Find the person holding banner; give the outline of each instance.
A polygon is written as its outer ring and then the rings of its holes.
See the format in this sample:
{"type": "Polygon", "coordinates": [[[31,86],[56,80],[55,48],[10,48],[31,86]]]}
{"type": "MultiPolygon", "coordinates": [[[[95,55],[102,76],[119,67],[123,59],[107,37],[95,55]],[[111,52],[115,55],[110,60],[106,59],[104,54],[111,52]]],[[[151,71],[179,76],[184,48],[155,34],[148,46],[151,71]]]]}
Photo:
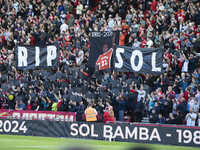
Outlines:
{"type": "Polygon", "coordinates": [[[120,31],[120,45],[123,46],[124,46],[125,36],[122,31],[121,33],[120,31]]]}

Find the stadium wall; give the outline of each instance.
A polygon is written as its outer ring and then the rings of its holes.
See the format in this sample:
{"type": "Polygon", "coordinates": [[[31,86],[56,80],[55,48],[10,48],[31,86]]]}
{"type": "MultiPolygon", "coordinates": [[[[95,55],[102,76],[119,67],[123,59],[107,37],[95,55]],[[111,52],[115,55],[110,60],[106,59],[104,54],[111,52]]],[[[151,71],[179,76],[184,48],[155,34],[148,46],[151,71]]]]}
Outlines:
{"type": "Polygon", "coordinates": [[[82,122],[72,122],[58,121],[36,120],[28,120],[0,119],[0,134],[20,135],[33,136],[56,137],[87,139],[102,140],[111,139],[116,141],[141,143],[158,144],[176,145],[183,146],[200,147],[200,127],[175,126],[169,125],[160,125],[134,124],[130,125],[122,124],[108,124],[100,123],[92,122],[94,123],[82,122]]]}

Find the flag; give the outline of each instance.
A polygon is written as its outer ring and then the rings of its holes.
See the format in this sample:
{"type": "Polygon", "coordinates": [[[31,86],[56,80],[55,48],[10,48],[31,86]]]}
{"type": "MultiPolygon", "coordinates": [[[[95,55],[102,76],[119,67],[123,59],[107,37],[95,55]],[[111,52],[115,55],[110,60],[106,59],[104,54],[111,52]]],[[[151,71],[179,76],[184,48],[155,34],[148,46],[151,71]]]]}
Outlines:
{"type": "Polygon", "coordinates": [[[112,47],[110,50],[100,55],[96,62],[96,66],[97,64],[99,66],[99,70],[109,69],[111,66],[111,59],[113,51],[112,47]]]}

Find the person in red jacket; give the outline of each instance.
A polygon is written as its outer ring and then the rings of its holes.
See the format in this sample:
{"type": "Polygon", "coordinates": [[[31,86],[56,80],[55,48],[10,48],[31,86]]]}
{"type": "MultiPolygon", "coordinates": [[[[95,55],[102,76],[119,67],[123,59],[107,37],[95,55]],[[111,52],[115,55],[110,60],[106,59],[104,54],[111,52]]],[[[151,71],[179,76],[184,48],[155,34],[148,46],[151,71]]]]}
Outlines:
{"type": "Polygon", "coordinates": [[[156,0],[153,0],[152,4],[151,2],[151,7],[150,8],[153,14],[156,10],[157,2],[156,0]]]}
{"type": "Polygon", "coordinates": [[[113,110],[112,106],[109,106],[111,105],[107,102],[108,105],[104,111],[103,118],[104,116],[104,123],[108,123],[106,122],[111,121],[110,125],[111,124],[112,124],[113,121],[116,121],[116,119],[115,119],[113,110]]]}
{"type": "Polygon", "coordinates": [[[124,46],[125,36],[121,31],[120,33],[120,45],[123,46],[124,46]]]}

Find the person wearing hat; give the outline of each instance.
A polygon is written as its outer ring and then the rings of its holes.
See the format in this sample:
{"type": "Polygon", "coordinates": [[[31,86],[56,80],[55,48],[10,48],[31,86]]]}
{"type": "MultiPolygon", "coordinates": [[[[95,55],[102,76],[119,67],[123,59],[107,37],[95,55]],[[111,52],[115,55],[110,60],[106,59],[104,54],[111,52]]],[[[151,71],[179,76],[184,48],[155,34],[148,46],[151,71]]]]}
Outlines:
{"type": "Polygon", "coordinates": [[[8,96],[9,102],[9,109],[15,109],[15,94],[14,96],[13,92],[8,96]]]}

